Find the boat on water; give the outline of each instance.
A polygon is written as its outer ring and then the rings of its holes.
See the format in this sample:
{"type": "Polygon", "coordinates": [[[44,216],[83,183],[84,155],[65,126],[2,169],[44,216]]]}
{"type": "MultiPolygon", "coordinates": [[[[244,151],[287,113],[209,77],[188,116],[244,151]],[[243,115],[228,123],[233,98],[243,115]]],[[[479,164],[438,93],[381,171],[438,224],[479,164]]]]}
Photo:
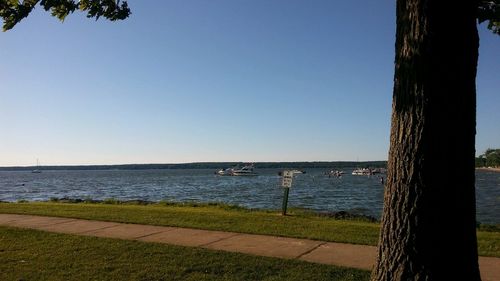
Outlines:
{"type": "Polygon", "coordinates": [[[372,173],[375,174],[383,173],[387,173],[387,169],[383,168],[374,168],[373,170],[372,168],[372,173]]]}
{"type": "Polygon", "coordinates": [[[31,171],[33,173],[41,173],[42,171],[40,170],[39,161],[37,158],[37,163],[36,168],[31,171]]]}
{"type": "Polygon", "coordinates": [[[253,164],[249,164],[240,168],[239,166],[231,167],[232,168],[220,169],[214,173],[220,176],[256,176],[258,175],[254,170],[253,164]]]}
{"type": "Polygon", "coordinates": [[[386,169],[382,168],[357,168],[359,169],[355,169],[352,173],[352,175],[372,175],[376,174],[385,173],[386,171],[386,169]]]}
{"type": "Polygon", "coordinates": [[[327,177],[338,177],[338,178],[345,174],[345,172],[340,170],[331,170],[325,173],[325,174],[329,176],[327,177]]]}
{"type": "Polygon", "coordinates": [[[243,166],[241,169],[235,169],[232,171],[232,175],[235,176],[257,176],[258,174],[254,172],[254,169],[253,164],[243,166]]]}
{"type": "Polygon", "coordinates": [[[214,173],[220,176],[232,176],[232,171],[233,173],[234,168],[228,168],[224,169],[220,169],[214,173]]]}
{"type": "Polygon", "coordinates": [[[373,175],[373,173],[371,169],[367,168],[359,168],[354,170],[353,169],[352,175],[373,175]]]}

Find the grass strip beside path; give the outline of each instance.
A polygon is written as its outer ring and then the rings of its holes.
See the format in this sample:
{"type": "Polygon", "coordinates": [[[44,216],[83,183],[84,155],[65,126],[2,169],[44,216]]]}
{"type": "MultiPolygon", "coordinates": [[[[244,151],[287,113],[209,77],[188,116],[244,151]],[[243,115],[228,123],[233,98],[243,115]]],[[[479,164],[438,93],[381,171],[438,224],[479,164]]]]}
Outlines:
{"type": "Polygon", "coordinates": [[[111,204],[95,204],[81,203],[77,204],[44,202],[42,203],[0,203],[0,213],[12,213],[77,218],[106,221],[193,228],[256,234],[260,234],[350,243],[372,245],[377,243],[379,229],[378,224],[359,221],[343,220],[336,220],[318,216],[299,211],[289,211],[290,216],[283,217],[279,212],[258,211],[222,205],[205,205],[195,206],[150,204],[146,205],[111,204]]]}
{"type": "MultiPolygon", "coordinates": [[[[44,203],[0,203],[0,213],[26,214],[87,219],[96,220],[154,225],[184,227],[192,228],[278,236],[367,245],[377,245],[380,224],[370,222],[351,220],[339,220],[319,216],[315,213],[291,209],[290,216],[282,217],[278,211],[269,211],[251,210],[223,205],[199,205],[167,204],[131,205],[126,204],[62,203],[42,202],[44,203]]],[[[480,255],[500,257],[500,232],[488,232],[478,231],[478,247],[480,255]]]]}
{"type": "Polygon", "coordinates": [[[369,272],[365,271],[291,260],[253,256],[235,253],[220,252],[203,249],[142,242],[61,234],[32,230],[0,227],[0,280],[194,280],[198,281],[209,280],[284,280],[288,281],[301,280],[369,280],[369,272]]]}

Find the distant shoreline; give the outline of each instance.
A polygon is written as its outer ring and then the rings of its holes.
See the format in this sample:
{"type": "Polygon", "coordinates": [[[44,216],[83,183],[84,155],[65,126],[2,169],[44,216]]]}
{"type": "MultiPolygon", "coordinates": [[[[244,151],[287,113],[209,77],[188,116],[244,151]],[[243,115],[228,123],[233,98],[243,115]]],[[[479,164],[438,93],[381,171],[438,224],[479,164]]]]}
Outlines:
{"type": "MultiPolygon", "coordinates": [[[[39,166],[20,166],[0,167],[0,171],[30,171],[35,169],[42,170],[138,170],[171,169],[211,169],[215,170],[232,167],[236,165],[241,165],[249,162],[200,162],[196,163],[172,164],[131,164],[109,165],[63,165],[57,166],[53,165],[39,166]]],[[[320,168],[331,169],[337,169],[362,167],[381,168],[385,168],[387,164],[387,161],[319,161],[315,162],[253,162],[255,168],[258,169],[278,168],[303,169],[320,168]]]]}
{"type": "Polygon", "coordinates": [[[500,172],[500,168],[492,168],[483,167],[479,168],[476,168],[477,170],[486,171],[496,172],[500,172]]]}

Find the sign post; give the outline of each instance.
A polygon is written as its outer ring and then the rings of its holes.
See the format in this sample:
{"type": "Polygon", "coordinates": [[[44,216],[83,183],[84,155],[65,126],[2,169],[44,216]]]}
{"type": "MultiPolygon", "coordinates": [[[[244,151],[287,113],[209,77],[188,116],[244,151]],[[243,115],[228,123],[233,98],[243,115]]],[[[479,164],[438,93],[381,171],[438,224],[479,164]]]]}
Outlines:
{"type": "Polygon", "coordinates": [[[293,172],[291,171],[285,170],[284,172],[283,170],[282,181],[282,186],[284,189],[284,194],[282,206],[282,215],[285,216],[286,216],[287,206],[288,202],[289,190],[291,188],[293,180],[293,172]]]}

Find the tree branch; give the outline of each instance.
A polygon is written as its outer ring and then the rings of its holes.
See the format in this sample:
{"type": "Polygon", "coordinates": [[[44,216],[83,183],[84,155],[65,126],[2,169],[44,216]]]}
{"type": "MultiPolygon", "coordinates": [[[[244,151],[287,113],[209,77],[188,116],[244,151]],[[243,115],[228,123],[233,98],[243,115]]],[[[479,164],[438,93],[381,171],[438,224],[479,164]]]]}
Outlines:
{"type": "Polygon", "coordinates": [[[45,11],[50,11],[51,15],[62,21],[70,14],[77,10],[87,13],[87,18],[95,18],[97,21],[101,16],[111,21],[122,20],[127,18],[131,14],[127,1],[113,0],[40,0],[23,0],[22,2],[18,0],[0,0],[0,16],[4,20],[3,29],[5,31],[10,30],[18,23],[29,15],[39,1],[45,11]]]}

